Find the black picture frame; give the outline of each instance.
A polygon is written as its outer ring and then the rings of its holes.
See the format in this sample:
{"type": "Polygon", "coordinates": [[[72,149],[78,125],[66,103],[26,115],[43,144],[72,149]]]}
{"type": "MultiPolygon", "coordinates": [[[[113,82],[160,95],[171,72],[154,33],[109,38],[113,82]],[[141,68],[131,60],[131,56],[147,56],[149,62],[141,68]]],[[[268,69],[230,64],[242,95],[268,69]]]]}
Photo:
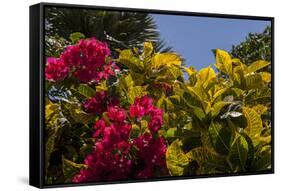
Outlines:
{"type": "Polygon", "coordinates": [[[265,174],[270,174],[274,173],[274,95],[274,17],[267,17],[243,15],[222,14],[210,13],[200,13],[192,12],[174,11],[147,9],[143,9],[119,7],[110,7],[87,5],[61,4],[52,3],[41,3],[30,6],[30,75],[30,79],[29,83],[30,87],[30,98],[29,102],[30,106],[30,123],[29,136],[30,134],[29,143],[29,184],[39,188],[49,188],[58,187],[91,185],[140,182],[157,181],[169,180],[188,179],[199,178],[222,177],[265,174]],[[272,91],[271,95],[272,99],[272,105],[271,109],[272,117],[272,155],[271,160],[272,168],[269,170],[263,171],[227,174],[220,174],[192,176],[170,177],[143,179],[139,179],[116,181],[106,181],[89,183],[67,184],[46,185],[44,181],[44,111],[45,104],[44,102],[44,68],[45,64],[44,51],[44,26],[45,22],[44,20],[45,16],[44,9],[47,7],[75,8],[86,9],[104,10],[111,11],[123,11],[147,13],[151,13],[173,15],[178,15],[221,18],[231,18],[257,20],[270,21],[272,30],[271,59],[271,69],[272,79],[271,83],[272,91]]]}

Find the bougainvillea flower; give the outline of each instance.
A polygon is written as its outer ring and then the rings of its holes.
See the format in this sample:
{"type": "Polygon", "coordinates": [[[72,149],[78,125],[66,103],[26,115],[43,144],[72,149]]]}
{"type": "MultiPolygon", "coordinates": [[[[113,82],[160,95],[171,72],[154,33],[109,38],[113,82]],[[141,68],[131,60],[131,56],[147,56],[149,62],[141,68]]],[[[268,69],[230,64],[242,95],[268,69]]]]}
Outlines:
{"type": "Polygon", "coordinates": [[[133,144],[138,148],[139,156],[144,162],[144,164],[139,173],[137,173],[137,177],[143,178],[147,178],[152,177],[153,173],[156,168],[165,169],[166,169],[165,155],[166,151],[166,147],[164,139],[161,137],[154,138],[151,134],[147,133],[133,140],[133,144]]]}
{"type": "Polygon", "coordinates": [[[110,56],[110,51],[106,43],[101,42],[93,38],[90,39],[86,39],[80,40],[77,44],[68,46],[63,52],[58,59],[51,58],[51,64],[48,63],[47,68],[46,75],[46,79],[56,81],[65,78],[67,74],[71,72],[72,76],[78,80],[83,83],[88,83],[99,82],[103,79],[107,79],[111,76],[115,75],[114,71],[119,69],[111,59],[110,56]]]}
{"type": "Polygon", "coordinates": [[[130,114],[131,117],[135,117],[139,118],[143,116],[144,116],[145,112],[145,108],[141,106],[138,104],[133,104],[135,105],[131,105],[129,110],[130,114]]]}
{"type": "Polygon", "coordinates": [[[123,122],[126,118],[126,111],[124,109],[117,106],[110,106],[110,108],[109,106],[107,110],[108,112],[108,116],[110,120],[114,121],[123,122]]]}
{"type": "MultiPolygon", "coordinates": [[[[153,100],[147,96],[144,96],[140,98],[136,98],[135,102],[130,107],[130,118],[148,116],[148,127],[151,131],[143,134],[141,133],[135,138],[131,138],[130,136],[132,125],[125,109],[121,107],[118,100],[110,100],[106,110],[107,116],[104,116],[94,124],[93,128],[94,132],[93,137],[95,141],[92,152],[85,158],[84,162],[87,168],[82,170],[73,178],[72,182],[84,182],[106,180],[114,180],[132,178],[149,178],[154,176],[154,173],[160,169],[167,169],[165,159],[166,147],[164,139],[156,134],[158,130],[163,125],[163,111],[153,105],[153,100]]],[[[92,109],[90,105],[93,104],[94,106],[98,105],[96,100],[103,100],[101,95],[96,95],[92,103],[88,103],[88,109],[92,109]]]]}
{"type": "Polygon", "coordinates": [[[61,80],[67,77],[69,70],[69,69],[61,59],[57,58],[56,58],[51,57],[47,59],[47,65],[45,71],[45,75],[47,80],[54,81],[61,80]]]}
{"type": "Polygon", "coordinates": [[[106,109],[106,95],[107,95],[106,91],[99,91],[101,92],[97,92],[95,96],[92,98],[87,100],[83,103],[83,107],[86,112],[90,113],[99,114],[103,113],[106,109]]]}

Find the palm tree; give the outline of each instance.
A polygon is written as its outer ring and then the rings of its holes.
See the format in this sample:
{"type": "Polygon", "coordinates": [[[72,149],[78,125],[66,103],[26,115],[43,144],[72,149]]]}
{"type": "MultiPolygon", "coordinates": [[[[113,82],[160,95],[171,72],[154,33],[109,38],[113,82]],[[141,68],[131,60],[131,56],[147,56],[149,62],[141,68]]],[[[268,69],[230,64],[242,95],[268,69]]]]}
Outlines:
{"type": "Polygon", "coordinates": [[[157,28],[157,26],[151,14],[119,11],[108,11],[84,9],[66,8],[57,8],[53,7],[46,9],[46,35],[49,36],[58,35],[67,39],[71,33],[80,32],[89,38],[94,36],[101,41],[107,41],[111,49],[112,50],[136,47],[141,49],[144,41],[149,41],[153,42],[156,48],[156,51],[166,52],[171,50],[171,47],[167,47],[166,43],[160,38],[160,34],[157,28]]]}

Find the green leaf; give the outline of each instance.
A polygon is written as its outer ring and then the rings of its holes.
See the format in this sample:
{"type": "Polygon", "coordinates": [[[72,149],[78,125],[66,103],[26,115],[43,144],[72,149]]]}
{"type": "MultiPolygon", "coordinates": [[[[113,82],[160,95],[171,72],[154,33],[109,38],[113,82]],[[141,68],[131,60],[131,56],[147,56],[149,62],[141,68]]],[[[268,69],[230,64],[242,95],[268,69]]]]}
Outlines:
{"type": "Polygon", "coordinates": [[[131,77],[133,81],[136,86],[140,86],[144,83],[145,77],[143,74],[144,73],[138,73],[131,71],[133,72],[130,72],[131,77]]]}
{"type": "Polygon", "coordinates": [[[77,32],[70,34],[70,37],[69,37],[73,44],[78,42],[80,39],[84,39],[85,37],[85,35],[79,32],[77,32]]]}
{"type": "Polygon", "coordinates": [[[187,103],[188,107],[192,108],[195,115],[198,119],[202,121],[206,116],[205,113],[202,108],[195,106],[192,105],[187,103]]]}
{"type": "Polygon", "coordinates": [[[230,150],[231,145],[233,140],[233,131],[230,127],[224,126],[221,124],[212,122],[209,128],[209,133],[214,147],[216,151],[220,154],[224,155],[228,155],[230,150]]]}
{"type": "Polygon", "coordinates": [[[175,137],[177,129],[178,128],[169,128],[166,133],[166,138],[171,138],[175,137]]]}
{"type": "Polygon", "coordinates": [[[87,98],[90,98],[94,96],[95,94],[95,90],[88,86],[89,85],[84,84],[80,84],[77,89],[80,94],[87,98]]]}
{"type": "Polygon", "coordinates": [[[256,146],[259,142],[260,138],[260,134],[262,130],[262,120],[259,114],[253,109],[247,107],[243,107],[243,113],[247,120],[247,126],[245,129],[245,131],[249,137],[250,137],[252,141],[254,146],[256,146]]]}
{"type": "Polygon", "coordinates": [[[230,104],[231,104],[231,102],[219,101],[220,102],[216,102],[212,107],[211,112],[212,117],[216,117],[221,111],[224,107],[230,104]]]}
{"type": "Polygon", "coordinates": [[[269,65],[270,63],[264,60],[259,60],[252,63],[252,64],[248,66],[248,73],[256,72],[257,71],[269,65]]]}
{"type": "Polygon", "coordinates": [[[86,165],[82,164],[77,164],[71,161],[66,159],[63,156],[62,161],[62,168],[65,179],[65,182],[71,182],[72,179],[74,175],[78,173],[81,169],[86,168],[86,165]]]}
{"type": "Polygon", "coordinates": [[[269,170],[271,167],[271,146],[269,145],[267,145],[263,147],[255,154],[256,156],[253,161],[252,164],[252,169],[256,171],[258,170],[262,171],[263,170],[269,170]]]}
{"type": "Polygon", "coordinates": [[[95,117],[94,117],[90,114],[83,111],[80,104],[75,102],[64,102],[63,104],[70,114],[70,115],[75,122],[84,124],[88,124],[95,121],[95,117]]]}
{"type": "Polygon", "coordinates": [[[210,174],[227,172],[228,168],[226,163],[223,158],[216,154],[217,153],[212,152],[206,148],[204,147],[197,147],[188,152],[186,155],[188,158],[193,160],[197,162],[199,167],[198,171],[197,169],[197,174],[200,175],[210,174]]]}
{"type": "Polygon", "coordinates": [[[239,135],[231,147],[230,156],[229,158],[232,165],[232,167],[235,172],[244,171],[245,171],[245,167],[248,155],[248,144],[245,138],[244,137],[239,135]]]}
{"type": "Polygon", "coordinates": [[[49,136],[46,142],[45,147],[45,166],[46,172],[49,166],[50,161],[50,157],[53,152],[55,147],[55,142],[57,137],[57,133],[58,131],[56,128],[53,133],[50,135],[49,136]]]}
{"type": "Polygon", "coordinates": [[[182,143],[181,141],[177,139],[169,146],[166,152],[166,161],[168,169],[170,173],[170,175],[175,176],[180,176],[184,175],[184,171],[190,161],[189,159],[183,151],[181,147],[182,147],[182,143]]]}

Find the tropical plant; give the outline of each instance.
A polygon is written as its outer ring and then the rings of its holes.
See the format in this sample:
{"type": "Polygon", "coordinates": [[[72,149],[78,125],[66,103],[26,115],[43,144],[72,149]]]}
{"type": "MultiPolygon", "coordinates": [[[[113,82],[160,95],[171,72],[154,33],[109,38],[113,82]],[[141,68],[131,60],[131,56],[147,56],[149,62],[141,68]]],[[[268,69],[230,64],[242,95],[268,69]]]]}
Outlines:
{"type": "Polygon", "coordinates": [[[45,158],[46,164],[46,183],[78,182],[99,181],[170,176],[204,175],[209,174],[247,172],[269,170],[271,165],[271,90],[269,85],[271,81],[271,74],[262,70],[271,63],[263,60],[256,61],[249,65],[245,65],[238,58],[231,58],[228,53],[220,49],[216,49],[216,62],[217,74],[211,66],[197,71],[193,68],[183,66],[182,60],[178,54],[171,52],[160,53],[155,50],[151,42],[145,42],[142,48],[123,49],[118,51],[118,58],[113,59],[106,43],[101,42],[95,38],[87,39],[77,33],[71,36],[72,42],[62,52],[60,47],[53,53],[53,57],[48,58],[45,72],[46,80],[45,90],[46,108],[45,112],[46,132],[45,158]],[[184,72],[188,74],[188,80],[184,80],[184,72]]]}
{"type": "Polygon", "coordinates": [[[186,70],[189,75],[189,81],[185,83],[184,88],[185,93],[181,98],[181,107],[185,106],[191,119],[184,127],[177,128],[174,134],[175,141],[169,146],[166,155],[167,164],[171,174],[177,175],[192,174],[201,175],[199,174],[232,173],[266,170],[271,168],[271,120],[265,117],[270,112],[271,102],[271,92],[267,84],[271,82],[271,74],[259,71],[270,63],[262,60],[256,61],[248,66],[244,64],[238,59],[232,59],[227,52],[217,49],[216,52],[216,62],[215,67],[225,76],[219,78],[211,67],[204,68],[197,72],[186,67],[186,70]],[[190,144],[195,138],[198,140],[197,145],[190,144]]]}

